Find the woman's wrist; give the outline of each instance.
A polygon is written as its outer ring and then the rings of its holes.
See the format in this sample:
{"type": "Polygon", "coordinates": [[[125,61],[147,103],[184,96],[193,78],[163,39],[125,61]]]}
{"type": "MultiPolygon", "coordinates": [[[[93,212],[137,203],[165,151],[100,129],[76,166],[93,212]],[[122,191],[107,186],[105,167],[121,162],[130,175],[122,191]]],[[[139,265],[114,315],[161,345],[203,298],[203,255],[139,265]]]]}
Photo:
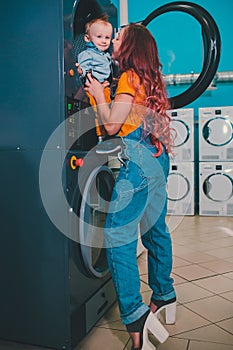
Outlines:
{"type": "Polygon", "coordinates": [[[101,91],[97,94],[95,94],[97,95],[93,97],[95,98],[97,104],[102,104],[106,103],[106,101],[105,96],[103,91],[101,91]]]}

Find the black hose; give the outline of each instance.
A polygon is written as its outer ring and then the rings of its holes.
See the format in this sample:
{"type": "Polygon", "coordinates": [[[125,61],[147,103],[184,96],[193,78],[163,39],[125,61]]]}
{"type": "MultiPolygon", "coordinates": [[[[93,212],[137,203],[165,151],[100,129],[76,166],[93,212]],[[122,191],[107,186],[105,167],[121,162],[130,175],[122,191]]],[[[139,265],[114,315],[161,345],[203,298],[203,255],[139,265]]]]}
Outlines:
{"type": "Polygon", "coordinates": [[[221,40],[219,31],[215,21],[209,13],[202,7],[196,4],[189,2],[172,2],[158,8],[145,18],[141,23],[146,26],[155,18],[167,12],[176,11],[186,12],[198,20],[202,27],[202,33],[204,56],[202,70],[196,81],[188,89],[182,93],[169,99],[170,103],[172,109],[180,108],[192,102],[200,96],[208,87],[211,83],[216,73],[220,59],[221,45],[221,40]]]}

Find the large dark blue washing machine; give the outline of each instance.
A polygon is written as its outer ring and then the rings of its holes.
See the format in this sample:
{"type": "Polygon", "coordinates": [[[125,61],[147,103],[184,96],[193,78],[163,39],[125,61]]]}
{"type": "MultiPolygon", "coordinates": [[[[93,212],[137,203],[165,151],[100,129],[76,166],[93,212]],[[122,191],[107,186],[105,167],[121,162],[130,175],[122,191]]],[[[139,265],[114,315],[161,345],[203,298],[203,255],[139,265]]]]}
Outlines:
{"type": "Polygon", "coordinates": [[[114,183],[113,173],[106,159],[95,155],[96,138],[93,112],[83,95],[75,69],[75,57],[84,47],[83,33],[86,22],[106,11],[113,26],[117,28],[117,12],[110,0],[49,0],[43,1],[13,0],[0,3],[0,31],[1,35],[0,72],[1,79],[0,88],[1,122],[0,151],[1,173],[0,200],[1,224],[0,253],[1,279],[0,298],[0,338],[13,341],[61,349],[73,349],[115,301],[115,293],[108,269],[103,242],[103,226],[108,203],[114,183]],[[62,219],[63,229],[53,219],[53,213],[62,219]],[[41,170],[42,159],[48,160],[48,164],[41,170]],[[47,143],[55,132],[55,143],[47,143]],[[97,244],[94,237],[95,228],[99,236],[97,244]],[[64,210],[60,212],[60,202],[65,202],[64,210]],[[62,187],[62,191],[57,191],[55,185],[62,187]],[[46,201],[50,203],[46,208],[46,201]]]}

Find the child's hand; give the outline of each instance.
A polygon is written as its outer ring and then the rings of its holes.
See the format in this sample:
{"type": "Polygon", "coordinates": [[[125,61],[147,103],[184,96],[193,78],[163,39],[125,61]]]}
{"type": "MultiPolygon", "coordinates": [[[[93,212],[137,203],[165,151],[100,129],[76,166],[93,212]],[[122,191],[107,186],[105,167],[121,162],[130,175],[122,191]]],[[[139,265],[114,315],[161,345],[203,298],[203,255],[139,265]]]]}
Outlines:
{"type": "Polygon", "coordinates": [[[79,63],[74,64],[76,65],[77,69],[79,75],[82,75],[83,72],[81,67],[79,63]]]}

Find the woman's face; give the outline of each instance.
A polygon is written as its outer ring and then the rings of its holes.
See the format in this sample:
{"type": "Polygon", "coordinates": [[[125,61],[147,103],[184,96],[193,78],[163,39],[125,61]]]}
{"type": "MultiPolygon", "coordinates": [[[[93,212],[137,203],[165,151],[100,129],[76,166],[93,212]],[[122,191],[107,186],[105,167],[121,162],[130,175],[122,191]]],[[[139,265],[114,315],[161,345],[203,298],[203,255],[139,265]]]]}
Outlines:
{"type": "Polygon", "coordinates": [[[116,37],[112,40],[113,46],[113,53],[112,55],[114,59],[117,59],[118,55],[119,47],[121,46],[123,34],[126,29],[127,28],[123,28],[119,33],[117,33],[116,37]]]}

